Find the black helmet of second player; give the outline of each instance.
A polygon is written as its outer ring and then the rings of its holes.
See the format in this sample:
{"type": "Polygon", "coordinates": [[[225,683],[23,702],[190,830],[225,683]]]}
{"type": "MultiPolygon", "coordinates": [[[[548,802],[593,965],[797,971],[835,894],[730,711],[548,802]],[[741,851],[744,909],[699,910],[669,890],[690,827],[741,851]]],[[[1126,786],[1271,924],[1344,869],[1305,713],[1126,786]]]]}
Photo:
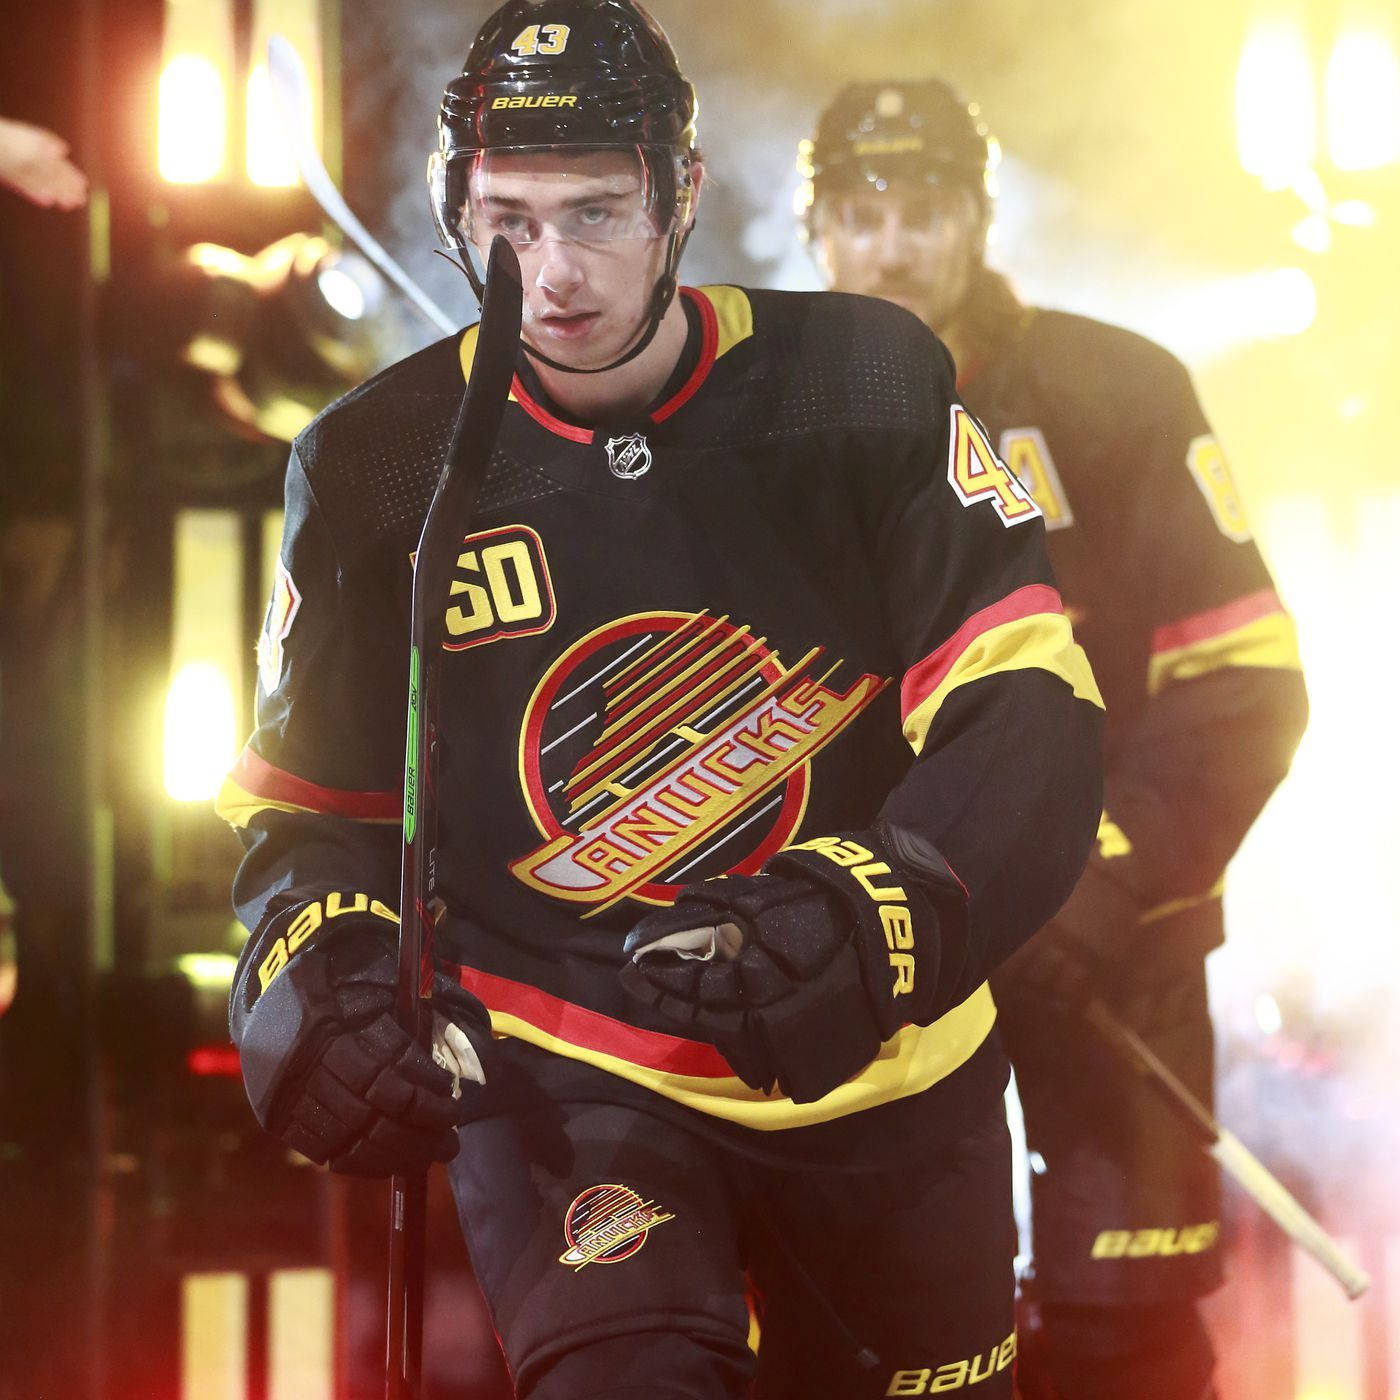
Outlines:
{"type": "MultiPolygon", "coordinates": [[[[635,0],[510,0],[488,19],[471,47],[461,74],[446,88],[439,116],[439,147],[430,160],[429,177],[433,213],[443,243],[461,249],[473,241],[467,197],[472,176],[493,153],[567,148],[635,151],[640,159],[646,196],[644,236],[673,236],[677,261],[693,203],[692,167],[697,157],[696,98],[662,30],[635,0]]],[[[636,225],[602,232],[599,236],[640,236],[636,225]]]]}
{"type": "Polygon", "coordinates": [[[800,142],[797,165],[801,180],[794,203],[805,233],[810,234],[813,208],[829,195],[865,189],[884,190],[892,179],[967,186],[977,195],[985,229],[991,223],[1000,150],[974,103],[965,102],[947,83],[933,77],[919,81],[851,84],[840,91],[820,116],[814,136],[800,142]]]}

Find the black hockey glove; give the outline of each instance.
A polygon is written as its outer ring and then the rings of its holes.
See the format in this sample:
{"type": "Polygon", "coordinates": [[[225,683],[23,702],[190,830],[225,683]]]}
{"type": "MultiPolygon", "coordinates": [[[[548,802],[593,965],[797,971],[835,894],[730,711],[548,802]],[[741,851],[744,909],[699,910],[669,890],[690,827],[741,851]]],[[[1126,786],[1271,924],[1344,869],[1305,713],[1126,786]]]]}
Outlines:
{"type": "Polygon", "coordinates": [[[776,1085],[796,1102],[814,1102],[864,1068],[904,1024],[928,1025],[940,1012],[937,989],[944,936],[962,927],[964,890],[934,847],[909,833],[883,825],[873,830],[825,837],[782,850],[755,876],[726,876],[687,887],[671,908],[645,917],[628,936],[622,980],[627,990],[687,1034],[713,1042],[745,1084],[766,1092],[776,1085]]]}
{"type": "Polygon", "coordinates": [[[461,1096],[461,1079],[485,1083],[479,1054],[490,1042],[489,1016],[476,998],[441,973],[435,974],[433,1052],[414,1042],[395,1020],[398,926],[390,910],[361,896],[330,894],[277,913],[244,948],[230,1000],[230,1029],[239,1051],[246,1091],[258,1121],[288,1147],[341,1173],[373,1177],[411,1172],[454,1157],[459,1147],[455,1127],[470,1115],[470,1095],[461,1096]]]}
{"type": "Polygon", "coordinates": [[[1030,998],[1066,1014],[1080,1010],[1091,998],[1110,989],[1142,949],[1136,936],[1143,907],[1134,895],[1104,872],[1100,862],[1091,861],[1069,899],[1050,923],[1038,931],[992,975],[994,997],[1006,1005],[1030,998]]]}

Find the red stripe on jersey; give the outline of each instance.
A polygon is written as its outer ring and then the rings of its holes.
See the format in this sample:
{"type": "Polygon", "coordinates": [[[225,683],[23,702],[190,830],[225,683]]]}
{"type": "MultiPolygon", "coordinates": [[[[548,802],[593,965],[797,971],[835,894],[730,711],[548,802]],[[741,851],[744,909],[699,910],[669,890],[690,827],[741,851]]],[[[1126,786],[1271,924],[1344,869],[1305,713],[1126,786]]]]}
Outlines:
{"type": "Polygon", "coordinates": [[[513,393],[522,408],[546,429],[569,440],[583,444],[592,444],[595,431],[567,423],[551,414],[531,397],[517,374],[513,381],[513,393]]]}
{"type": "Polygon", "coordinates": [[[249,747],[244,747],[229,776],[251,796],[298,807],[314,812],[357,819],[398,820],[402,815],[402,792],[368,792],[337,790],[319,786],[271,765],[249,747]]]}
{"type": "Polygon", "coordinates": [[[1155,630],[1152,639],[1152,654],[1157,654],[1179,650],[1232,632],[1268,616],[1286,612],[1275,590],[1267,589],[1242,597],[1222,606],[1172,622],[1155,630]]]}
{"type": "MultiPolygon", "coordinates": [[[[649,417],[652,422],[660,422],[672,415],[699,391],[714,364],[718,347],[718,320],[713,306],[701,291],[685,286],[679,292],[694,304],[700,316],[702,329],[701,348],[697,364],[681,389],[649,417]]],[[[513,393],[522,408],[546,429],[569,440],[586,445],[595,441],[594,430],[565,422],[552,414],[532,398],[517,374],[513,381],[513,393]]]]}
{"type": "Polygon", "coordinates": [[[688,401],[700,388],[715,362],[718,344],[718,323],[716,313],[708,298],[695,288],[683,287],[680,292],[699,310],[702,327],[702,345],[697,365],[681,389],[661,407],[650,415],[652,421],[661,422],[673,414],[688,401]]]}
{"type": "Polygon", "coordinates": [[[1056,589],[1048,585],[1025,585],[968,618],[954,635],[928,656],[915,664],[907,671],[901,683],[901,714],[905,719],[934,692],[955,666],[959,658],[980,635],[996,627],[1039,614],[1063,612],[1062,600],[1056,589]]]}
{"type": "Polygon", "coordinates": [[[734,1079],[734,1071],[714,1046],[640,1028],[562,1000],[536,988],[461,965],[456,969],[460,984],[492,1010],[513,1016],[567,1045],[668,1074],[695,1078],[734,1079]]]}

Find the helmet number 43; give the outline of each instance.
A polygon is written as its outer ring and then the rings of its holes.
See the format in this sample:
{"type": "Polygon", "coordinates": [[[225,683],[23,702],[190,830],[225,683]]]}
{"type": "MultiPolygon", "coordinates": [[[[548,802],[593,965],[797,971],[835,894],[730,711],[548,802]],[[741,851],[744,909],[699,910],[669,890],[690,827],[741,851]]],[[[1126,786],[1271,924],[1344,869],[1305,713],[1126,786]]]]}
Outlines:
{"type": "Polygon", "coordinates": [[[570,26],[558,24],[534,24],[523,29],[512,42],[510,47],[519,57],[529,57],[537,54],[552,56],[564,53],[569,39],[570,26]]]}

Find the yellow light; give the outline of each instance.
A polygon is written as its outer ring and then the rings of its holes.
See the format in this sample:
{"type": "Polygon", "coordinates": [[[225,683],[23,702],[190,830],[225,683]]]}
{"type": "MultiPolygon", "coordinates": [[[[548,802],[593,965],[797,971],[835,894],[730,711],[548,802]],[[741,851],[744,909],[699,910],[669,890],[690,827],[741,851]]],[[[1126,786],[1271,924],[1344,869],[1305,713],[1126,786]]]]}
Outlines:
{"type": "Polygon", "coordinates": [[[1257,21],[1246,39],[1237,71],[1235,100],[1238,150],[1243,170],[1260,179],[1270,188],[1287,188],[1314,162],[1317,148],[1317,114],[1312,75],[1305,39],[1299,25],[1277,17],[1257,21]]]}
{"type": "Polygon", "coordinates": [[[191,984],[201,988],[213,989],[226,989],[232,985],[238,959],[230,954],[190,953],[179,956],[176,960],[176,966],[191,984]]]}
{"type": "Polygon", "coordinates": [[[169,796],[176,801],[212,801],[238,752],[238,740],[234,686],[228,674],[210,662],[190,662],[177,671],[167,695],[164,720],[164,785],[169,796]]]}
{"type": "Polygon", "coordinates": [[[1286,337],[1302,334],[1314,323],[1317,311],[1317,296],[1314,284],[1306,272],[1296,266],[1259,271],[1242,279],[1236,290],[1237,308],[1240,323],[1253,329],[1256,335],[1286,337]]]}
{"type": "Polygon", "coordinates": [[[1376,212],[1371,205],[1361,199],[1349,199],[1338,203],[1331,208],[1330,216],[1337,223],[1353,227],[1366,228],[1374,226],[1376,222],[1376,212]]]}
{"type": "Polygon", "coordinates": [[[1400,62],[1386,33],[1376,28],[1358,26],[1344,31],[1335,43],[1326,71],[1326,120],[1328,152],[1333,164],[1345,172],[1375,169],[1400,158],[1400,62]]]}
{"type": "MultiPolygon", "coordinates": [[[[292,187],[300,181],[290,139],[285,135],[273,95],[266,65],[260,64],[250,73],[247,91],[246,171],[253,184],[265,187],[292,187]]],[[[312,118],[308,107],[300,115],[305,128],[310,130],[312,118]]]]}
{"type": "Polygon", "coordinates": [[[1318,254],[1326,253],[1332,247],[1332,235],[1330,223],[1324,214],[1309,214],[1297,223],[1291,231],[1291,237],[1295,243],[1306,251],[1318,254]]]}
{"type": "Polygon", "coordinates": [[[224,86],[218,67],[209,59],[189,52],[175,55],[165,64],[159,83],[158,106],[158,169],[163,178],[173,183],[201,183],[215,178],[224,170],[226,153],[226,104],[224,86]]]}

